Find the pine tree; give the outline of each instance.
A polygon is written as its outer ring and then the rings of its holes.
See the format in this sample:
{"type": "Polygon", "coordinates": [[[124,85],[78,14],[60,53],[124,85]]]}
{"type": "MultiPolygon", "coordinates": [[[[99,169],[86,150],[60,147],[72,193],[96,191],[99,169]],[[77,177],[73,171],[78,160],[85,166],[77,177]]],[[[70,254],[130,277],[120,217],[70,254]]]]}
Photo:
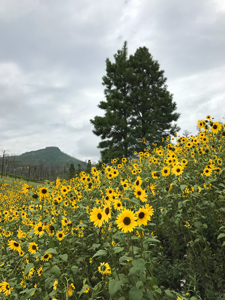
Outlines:
{"type": "Polygon", "coordinates": [[[69,172],[69,179],[71,179],[75,177],[75,168],[73,162],[71,165],[70,163],[69,172]]]}
{"type": "Polygon", "coordinates": [[[106,111],[105,115],[104,117],[96,116],[91,122],[95,128],[93,131],[97,136],[101,136],[102,140],[97,148],[104,149],[101,151],[102,161],[108,161],[112,158],[128,157],[132,155],[130,147],[134,140],[129,134],[130,130],[128,120],[131,112],[131,108],[129,105],[129,84],[127,80],[131,75],[131,71],[129,67],[129,63],[127,60],[127,44],[125,41],[123,48],[114,55],[115,63],[111,63],[109,59],[106,59],[106,76],[103,76],[103,84],[105,87],[104,94],[105,92],[106,101],[101,101],[98,107],[106,111]]]}
{"type": "Polygon", "coordinates": [[[143,47],[136,50],[135,54],[127,58],[127,43],[125,42],[122,50],[118,50],[114,57],[116,61],[112,64],[108,58],[106,61],[106,75],[102,77],[105,88],[104,92],[107,101],[101,101],[98,107],[106,111],[103,117],[97,116],[90,121],[94,126],[93,133],[101,137],[102,140],[97,147],[101,149],[101,161],[108,162],[114,158],[120,158],[125,157],[130,159],[133,155],[134,151],[143,151],[145,147],[155,143],[162,144],[162,138],[172,134],[180,129],[175,125],[171,125],[171,122],[175,121],[179,118],[179,114],[174,112],[177,104],[172,101],[172,96],[167,90],[166,79],[163,75],[164,71],[160,71],[158,62],[153,60],[147,48],[143,47]]]}
{"type": "Polygon", "coordinates": [[[130,66],[133,71],[133,77],[131,81],[131,102],[130,104],[133,109],[130,117],[131,133],[136,140],[135,146],[137,151],[143,151],[146,146],[150,147],[153,143],[157,143],[158,146],[162,144],[162,138],[166,139],[167,135],[172,135],[180,129],[176,124],[170,124],[179,118],[180,114],[175,112],[176,108],[176,104],[173,100],[173,95],[168,92],[166,82],[167,78],[164,77],[164,71],[160,70],[160,67],[157,61],[154,61],[151,55],[146,47],[141,47],[136,50],[135,54],[130,56],[130,66]],[[147,144],[142,143],[143,137],[147,144]]]}

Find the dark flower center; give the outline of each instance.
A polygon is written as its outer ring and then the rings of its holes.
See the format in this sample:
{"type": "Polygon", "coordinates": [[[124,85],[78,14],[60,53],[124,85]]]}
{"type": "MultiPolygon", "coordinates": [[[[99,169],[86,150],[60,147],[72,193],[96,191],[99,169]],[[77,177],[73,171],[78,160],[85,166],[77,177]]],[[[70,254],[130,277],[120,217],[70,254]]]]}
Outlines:
{"type": "Polygon", "coordinates": [[[40,227],[42,226],[38,227],[38,231],[41,232],[42,231],[42,227],[40,227]]]}
{"type": "Polygon", "coordinates": [[[14,242],[14,246],[17,247],[20,245],[16,242],[14,242]]]}
{"type": "Polygon", "coordinates": [[[103,271],[103,273],[106,269],[105,265],[102,265],[101,267],[101,271],[103,271]]]}
{"type": "Polygon", "coordinates": [[[140,220],[141,219],[144,218],[145,215],[142,211],[139,215],[140,220]]]}
{"type": "Polygon", "coordinates": [[[42,189],[42,194],[46,194],[47,192],[47,190],[46,189],[42,189]]]}
{"type": "Polygon", "coordinates": [[[110,211],[108,207],[105,209],[105,213],[108,215],[110,211]]]}
{"type": "Polygon", "coordinates": [[[36,245],[32,245],[32,250],[36,250],[36,245]]]}
{"type": "Polygon", "coordinates": [[[100,213],[99,214],[98,212],[97,217],[100,221],[102,217],[102,214],[100,213]]]}
{"type": "Polygon", "coordinates": [[[131,219],[129,217],[125,217],[123,221],[124,224],[128,226],[131,222],[131,219]]]}

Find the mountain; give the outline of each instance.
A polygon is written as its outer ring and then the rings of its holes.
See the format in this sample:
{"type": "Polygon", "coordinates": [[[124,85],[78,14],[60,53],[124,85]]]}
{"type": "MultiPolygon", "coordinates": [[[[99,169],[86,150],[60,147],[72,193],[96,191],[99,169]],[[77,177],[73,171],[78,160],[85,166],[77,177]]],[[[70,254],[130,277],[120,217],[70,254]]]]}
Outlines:
{"type": "Polygon", "coordinates": [[[75,158],[64,153],[57,147],[51,146],[53,147],[46,147],[45,149],[41,149],[34,151],[26,152],[18,156],[15,156],[15,160],[17,164],[22,164],[22,165],[26,164],[33,165],[39,165],[43,164],[45,166],[49,168],[58,166],[62,167],[67,166],[71,164],[74,164],[75,168],[79,164],[84,167],[88,164],[84,162],[75,158]]]}

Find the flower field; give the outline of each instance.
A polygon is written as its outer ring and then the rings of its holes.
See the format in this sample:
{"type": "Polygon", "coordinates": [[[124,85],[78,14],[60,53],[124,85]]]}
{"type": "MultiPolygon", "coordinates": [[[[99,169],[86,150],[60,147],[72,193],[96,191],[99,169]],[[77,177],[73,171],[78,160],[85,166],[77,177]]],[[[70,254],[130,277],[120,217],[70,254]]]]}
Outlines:
{"type": "Polygon", "coordinates": [[[18,180],[12,185],[3,184],[0,188],[0,299],[16,299],[20,300],[33,299],[53,300],[82,299],[106,299],[133,300],[148,299],[152,300],[163,299],[189,300],[206,299],[225,299],[225,280],[224,276],[225,258],[225,171],[224,165],[225,155],[225,126],[207,116],[205,120],[198,120],[199,131],[197,136],[180,137],[172,141],[168,137],[164,147],[155,147],[136,154],[134,159],[113,159],[110,165],[93,166],[90,174],[83,172],[69,181],[59,179],[36,187],[32,187],[18,180]]]}

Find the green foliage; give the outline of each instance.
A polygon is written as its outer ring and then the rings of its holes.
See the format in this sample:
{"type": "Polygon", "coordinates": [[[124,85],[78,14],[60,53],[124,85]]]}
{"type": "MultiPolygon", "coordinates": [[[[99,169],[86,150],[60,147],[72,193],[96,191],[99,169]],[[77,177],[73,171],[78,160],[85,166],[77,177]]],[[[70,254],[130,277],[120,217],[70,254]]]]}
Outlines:
{"type": "Polygon", "coordinates": [[[69,179],[71,179],[75,177],[75,169],[74,164],[70,164],[69,173],[69,179]]]}
{"type": "Polygon", "coordinates": [[[26,152],[18,156],[15,156],[15,161],[16,159],[17,164],[22,164],[20,163],[27,164],[38,165],[42,164],[46,166],[47,167],[60,166],[64,166],[72,164],[76,167],[79,163],[83,165],[87,165],[83,162],[64,153],[60,151],[60,149],[56,147],[47,147],[44,149],[42,149],[34,151],[26,152]]]}
{"type": "Polygon", "coordinates": [[[101,158],[102,162],[110,162],[111,159],[125,157],[129,158],[133,157],[134,151],[143,151],[147,147],[152,147],[152,143],[162,144],[162,138],[166,138],[167,135],[172,135],[180,129],[176,125],[172,125],[172,121],[177,121],[179,114],[174,112],[176,109],[176,103],[172,101],[172,95],[167,91],[166,80],[164,76],[164,71],[160,70],[158,62],[154,60],[146,47],[142,47],[138,48],[133,56],[127,57],[127,43],[125,42],[123,48],[114,55],[115,63],[111,63],[109,59],[106,60],[106,76],[103,76],[103,82],[106,101],[101,101],[98,106],[105,111],[104,117],[96,116],[90,121],[94,126],[93,133],[101,137],[102,140],[97,147],[101,149],[101,158]]]}

